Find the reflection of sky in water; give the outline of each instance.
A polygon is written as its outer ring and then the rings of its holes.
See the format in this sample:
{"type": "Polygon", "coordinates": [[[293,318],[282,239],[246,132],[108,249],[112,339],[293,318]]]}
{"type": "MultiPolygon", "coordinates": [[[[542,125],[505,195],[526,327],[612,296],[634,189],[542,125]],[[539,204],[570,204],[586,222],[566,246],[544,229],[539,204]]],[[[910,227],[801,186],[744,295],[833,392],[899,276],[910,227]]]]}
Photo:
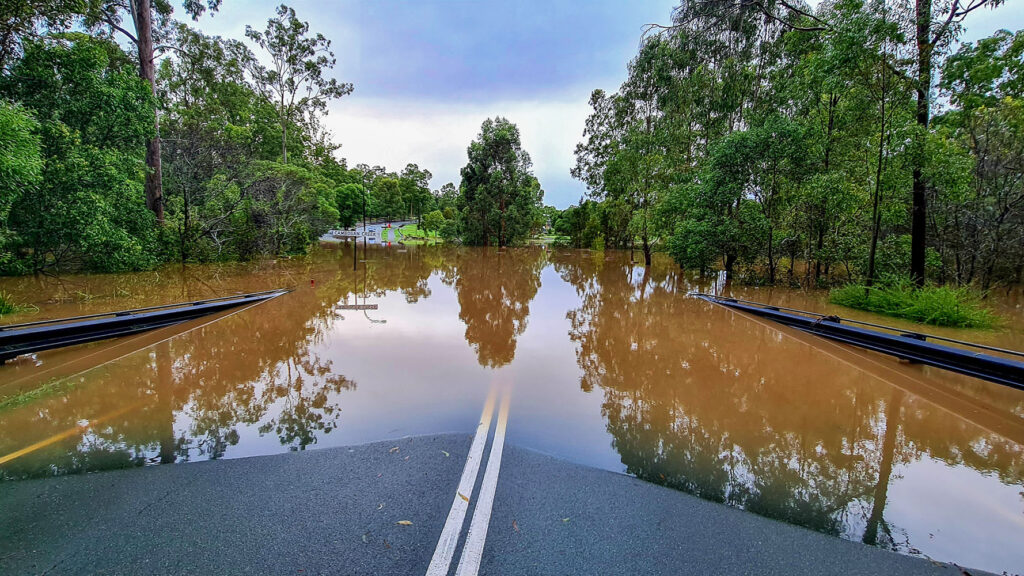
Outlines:
{"type": "Polygon", "coordinates": [[[890,500],[886,512],[889,521],[909,535],[910,545],[932,558],[948,559],[950,550],[964,550],[956,556],[956,563],[966,566],[1001,566],[1013,572],[1021,568],[1021,548],[1024,535],[1024,496],[1020,485],[1012,486],[1001,483],[990,474],[982,474],[967,467],[954,467],[927,457],[898,468],[889,489],[890,500]]]}
{"type": "MultiPolygon", "coordinates": [[[[169,455],[176,459],[233,458],[360,443],[411,435],[473,431],[490,383],[499,377],[513,382],[509,442],[577,462],[624,473],[858,541],[875,526],[879,545],[999,572],[1024,564],[1018,541],[1024,527],[1024,505],[1020,494],[1021,446],[992,432],[1024,438],[1021,395],[1015,391],[876,358],[869,367],[860,357],[683,296],[690,289],[707,289],[708,280],[694,285],[663,260],[648,277],[628,264],[628,254],[545,253],[535,249],[496,254],[470,250],[371,248],[369,272],[351,270],[351,251],[329,251],[247,275],[241,267],[217,275],[219,291],[262,288],[289,282],[297,292],[81,374],[79,389],[0,416],[0,453],[6,453],[141,399],[145,406],[19,461],[20,465],[85,470],[129,465],[132,454],[154,462],[169,455]],[[338,304],[377,304],[378,310],[335,309],[338,304]]],[[[822,300],[786,290],[745,291],[740,296],[789,306],[820,309],[822,300]]],[[[44,365],[75,356],[72,351],[39,357],[44,365]]],[[[172,286],[163,301],[181,300],[186,289],[172,286]]],[[[1019,331],[1001,336],[1012,343],[1021,337],[1019,331]]]]}

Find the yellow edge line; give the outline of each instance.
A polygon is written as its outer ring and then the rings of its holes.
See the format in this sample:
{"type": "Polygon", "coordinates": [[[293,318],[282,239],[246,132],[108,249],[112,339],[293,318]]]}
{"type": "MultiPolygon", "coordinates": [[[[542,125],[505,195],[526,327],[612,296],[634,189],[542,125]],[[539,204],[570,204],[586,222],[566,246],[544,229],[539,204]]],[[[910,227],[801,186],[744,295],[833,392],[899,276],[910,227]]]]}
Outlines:
{"type": "Polygon", "coordinates": [[[83,425],[77,426],[21,449],[4,456],[0,457],[0,465],[56,443],[75,435],[84,433],[90,428],[106,420],[116,417],[141,406],[145,401],[141,401],[119,409],[100,417],[92,420],[83,425]]]}

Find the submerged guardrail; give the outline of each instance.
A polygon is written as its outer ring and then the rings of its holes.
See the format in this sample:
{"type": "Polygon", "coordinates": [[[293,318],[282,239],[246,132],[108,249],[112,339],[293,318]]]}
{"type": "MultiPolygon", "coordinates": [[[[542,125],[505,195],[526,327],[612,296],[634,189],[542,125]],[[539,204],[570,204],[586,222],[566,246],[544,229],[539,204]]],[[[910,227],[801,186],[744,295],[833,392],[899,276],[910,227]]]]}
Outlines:
{"type": "Polygon", "coordinates": [[[280,289],[274,290],[157,306],[74,317],[0,326],[0,364],[21,355],[139,333],[172,325],[233,308],[262,302],[284,294],[291,290],[280,289]]]}
{"type": "Polygon", "coordinates": [[[1024,353],[864,322],[755,302],[694,292],[695,297],[736,310],[762,317],[819,336],[914,362],[936,367],[986,380],[1024,391],[1024,362],[980,352],[995,352],[1024,358],[1024,353]],[[928,339],[952,343],[973,348],[977,351],[929,342],[928,339]],[[848,324],[857,324],[896,332],[891,334],[848,324]]]}

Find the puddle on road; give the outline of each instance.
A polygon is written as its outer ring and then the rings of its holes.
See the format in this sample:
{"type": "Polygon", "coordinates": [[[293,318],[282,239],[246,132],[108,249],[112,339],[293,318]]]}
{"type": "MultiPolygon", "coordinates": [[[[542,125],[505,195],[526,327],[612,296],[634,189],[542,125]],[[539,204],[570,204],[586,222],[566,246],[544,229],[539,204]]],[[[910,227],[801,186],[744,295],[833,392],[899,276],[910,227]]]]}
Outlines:
{"type": "MultiPolygon", "coordinates": [[[[617,471],[837,536],[996,572],[1021,570],[1024,560],[1019,536],[1024,530],[1024,394],[1004,387],[843,347],[732,312],[684,295],[711,283],[682,275],[664,258],[649,273],[629,263],[629,254],[431,247],[370,247],[353,271],[351,245],[340,245],[302,258],[257,264],[172,267],[145,274],[1,279],[0,288],[41,308],[35,320],[285,287],[295,292],[256,307],[141,337],[48,352],[0,366],[0,454],[2,476],[8,480],[153,464],[251,456],[432,433],[473,430],[495,369],[514,383],[508,442],[575,461],[617,471]]],[[[732,287],[736,297],[878,321],[878,317],[830,308],[823,293],[732,287]]],[[[934,331],[1014,349],[1024,349],[1024,320],[1018,298],[998,302],[1011,327],[989,332],[934,331]]]]}

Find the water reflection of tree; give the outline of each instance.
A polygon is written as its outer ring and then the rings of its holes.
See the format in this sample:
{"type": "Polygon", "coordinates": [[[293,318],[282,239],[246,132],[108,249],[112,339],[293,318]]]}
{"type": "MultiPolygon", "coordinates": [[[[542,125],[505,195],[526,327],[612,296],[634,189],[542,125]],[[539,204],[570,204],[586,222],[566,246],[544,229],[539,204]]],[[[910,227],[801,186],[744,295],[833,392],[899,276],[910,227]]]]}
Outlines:
{"type": "Polygon", "coordinates": [[[602,413],[627,471],[644,479],[818,530],[895,548],[899,535],[883,518],[893,468],[926,455],[985,471],[997,469],[1022,479],[1020,446],[949,417],[943,410],[823,357],[808,361],[806,348],[780,337],[775,330],[674,292],[680,281],[675,271],[657,267],[647,273],[632,269],[627,260],[564,254],[551,257],[557,272],[577,289],[582,304],[568,314],[584,390],[602,390],[602,413]]]}
{"type": "Polygon", "coordinates": [[[445,277],[447,282],[454,285],[460,308],[459,316],[466,326],[465,337],[477,354],[481,366],[496,368],[508,364],[514,359],[517,339],[526,329],[530,303],[540,288],[540,274],[545,264],[544,251],[536,247],[499,250],[475,249],[462,251],[455,260],[455,267],[450,276],[445,277]]]}
{"type": "MultiPolygon", "coordinates": [[[[280,285],[298,278],[319,277],[314,287],[304,288],[251,310],[232,315],[86,374],[85,385],[0,414],[0,455],[11,452],[39,439],[73,429],[83,421],[102,418],[101,423],[65,441],[0,466],[0,477],[14,478],[133,466],[148,462],[167,462],[199,458],[218,458],[239,441],[241,426],[254,426],[260,434],[275,434],[283,445],[301,450],[340,425],[340,393],[356,384],[336,372],[331,360],[325,358],[322,344],[338,319],[334,305],[355,294],[382,294],[397,290],[413,300],[430,296],[424,288],[438,258],[373,259],[354,273],[343,252],[328,252],[311,259],[290,262],[270,276],[239,269],[247,278],[219,280],[280,285]],[[134,408],[118,413],[126,405],[134,408]]],[[[165,288],[177,294],[182,288],[172,280],[165,288]]]]}

